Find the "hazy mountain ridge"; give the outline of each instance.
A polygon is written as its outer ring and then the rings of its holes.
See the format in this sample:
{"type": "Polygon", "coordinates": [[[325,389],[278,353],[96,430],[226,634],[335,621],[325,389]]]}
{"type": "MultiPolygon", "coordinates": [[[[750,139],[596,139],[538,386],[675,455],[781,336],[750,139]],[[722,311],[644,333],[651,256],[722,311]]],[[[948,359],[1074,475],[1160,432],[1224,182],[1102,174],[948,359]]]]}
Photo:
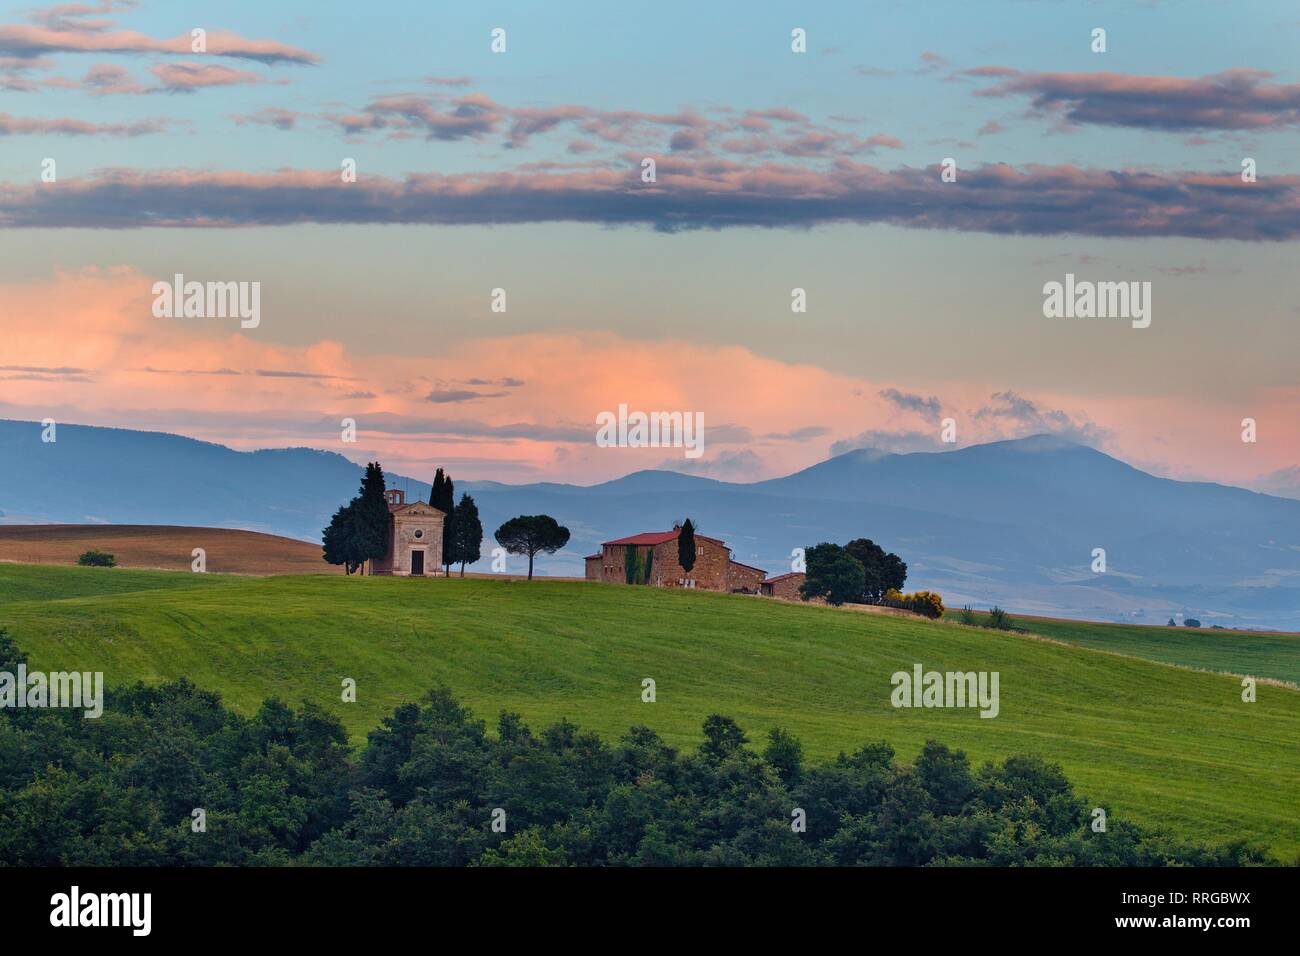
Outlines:
{"type": "MultiPolygon", "coordinates": [[[[567,550],[540,563],[543,573],[581,574],[581,557],[609,538],[668,526],[689,515],[704,533],[725,539],[740,560],[778,573],[789,569],[791,549],[823,541],[869,536],[905,557],[911,569],[908,586],[937,588],[951,603],[1001,604],[1026,612],[1159,623],[1183,609],[1209,623],[1288,627],[1300,626],[1300,502],[1222,485],[1157,478],[1093,449],[1047,435],[945,451],[893,455],[864,449],[847,453],[781,478],[741,485],[670,471],[640,471],[593,486],[458,481],[455,489],[475,494],[487,533],[483,554],[490,554],[492,529],[517,513],[550,513],[574,532],[567,550]],[[1092,549],[1106,549],[1107,574],[1091,573],[1092,549]]],[[[0,521],[148,523],[236,527],[316,541],[334,509],[355,494],[362,468],[336,452],[299,448],[246,452],[170,434],[60,424],[57,443],[43,444],[38,423],[0,421],[0,521]]],[[[392,473],[389,486],[406,488],[410,497],[427,498],[429,484],[392,473]]]]}

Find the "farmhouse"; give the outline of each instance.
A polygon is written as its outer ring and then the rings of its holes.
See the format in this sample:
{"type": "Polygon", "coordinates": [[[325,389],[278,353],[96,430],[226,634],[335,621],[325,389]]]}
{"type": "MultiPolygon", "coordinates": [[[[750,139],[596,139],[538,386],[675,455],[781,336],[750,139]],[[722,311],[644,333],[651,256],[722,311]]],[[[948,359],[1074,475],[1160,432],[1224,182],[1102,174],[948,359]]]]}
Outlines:
{"type": "Polygon", "coordinates": [[[679,563],[678,543],[681,527],[676,525],[671,531],[642,533],[602,543],[600,552],[586,557],[586,580],[613,583],[650,584],[661,587],[681,587],[757,595],[767,572],[733,560],[730,549],[720,540],[695,534],[696,559],[689,573],[679,563]]]}
{"type": "Polygon", "coordinates": [[[444,514],[441,510],[421,501],[405,503],[405,492],[398,489],[385,490],[389,513],[388,547],[384,557],[370,561],[368,573],[378,575],[421,576],[435,573],[442,565],[442,545],[444,514]]]}
{"type": "Polygon", "coordinates": [[[806,574],[801,572],[790,572],[764,580],[761,584],[760,593],[765,596],[788,600],[803,600],[799,589],[806,579],[806,574]]]}

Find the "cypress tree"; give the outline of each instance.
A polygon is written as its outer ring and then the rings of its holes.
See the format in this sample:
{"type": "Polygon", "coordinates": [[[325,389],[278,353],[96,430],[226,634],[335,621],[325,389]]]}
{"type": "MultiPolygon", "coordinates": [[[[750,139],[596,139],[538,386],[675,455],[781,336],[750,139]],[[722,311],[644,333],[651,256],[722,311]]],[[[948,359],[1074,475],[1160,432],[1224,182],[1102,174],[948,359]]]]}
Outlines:
{"type": "Polygon", "coordinates": [[[356,543],[356,555],[360,560],[384,558],[387,554],[391,518],[385,496],[386,484],[382,468],[378,462],[368,463],[361,485],[359,497],[354,501],[354,532],[356,543]]]}
{"type": "Polygon", "coordinates": [[[447,554],[447,546],[446,533],[448,524],[452,517],[449,509],[444,506],[445,492],[448,481],[443,468],[439,467],[436,471],[429,495],[428,504],[444,512],[444,518],[442,548],[442,556],[445,562],[447,554]]]}
{"type": "Polygon", "coordinates": [[[460,564],[460,576],[464,577],[466,563],[474,563],[480,559],[483,530],[477,507],[472,497],[464,493],[454,512],[453,535],[455,545],[456,557],[460,564]]]}
{"type": "Polygon", "coordinates": [[[696,561],[696,549],[694,527],[691,521],[688,517],[681,527],[678,539],[678,551],[679,563],[685,572],[690,573],[696,561]]]}
{"type": "Polygon", "coordinates": [[[332,564],[343,565],[348,575],[364,567],[365,560],[383,557],[387,551],[389,516],[385,495],[385,478],[378,462],[368,464],[357,496],[336,511],[322,536],[324,560],[332,564]]]}
{"type": "Polygon", "coordinates": [[[451,565],[459,560],[455,530],[455,517],[454,484],[449,474],[445,476],[440,499],[435,505],[445,514],[443,526],[442,553],[445,574],[449,577],[451,565]]]}
{"type": "Polygon", "coordinates": [[[443,469],[438,467],[433,481],[428,501],[431,506],[438,507],[438,503],[441,499],[442,488],[445,482],[443,469]]]}

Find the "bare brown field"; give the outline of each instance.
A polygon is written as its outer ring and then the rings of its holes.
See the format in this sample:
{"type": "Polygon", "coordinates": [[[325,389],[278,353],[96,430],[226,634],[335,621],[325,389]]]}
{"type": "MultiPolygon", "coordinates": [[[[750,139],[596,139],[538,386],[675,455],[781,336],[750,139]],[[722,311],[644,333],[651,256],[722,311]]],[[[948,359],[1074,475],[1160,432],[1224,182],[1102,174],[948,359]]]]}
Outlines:
{"type": "MultiPolygon", "coordinates": [[[[0,525],[0,562],[75,565],[80,554],[93,548],[113,554],[119,567],[190,571],[193,548],[205,548],[207,572],[259,575],[284,574],[343,574],[343,568],[325,563],[319,544],[246,530],[164,525],[0,525]]],[[[522,580],[527,575],[467,572],[465,577],[522,580]]],[[[548,577],[553,581],[582,581],[579,577],[548,577]]],[[[458,569],[452,568],[452,577],[458,576],[458,569]]]]}
{"type": "Polygon", "coordinates": [[[93,548],[113,554],[119,567],[190,571],[194,547],[205,549],[207,571],[217,573],[267,574],[342,573],[342,568],[323,562],[320,545],[268,534],[234,529],[154,525],[0,525],[0,560],[21,563],[75,565],[80,554],[93,548]]]}

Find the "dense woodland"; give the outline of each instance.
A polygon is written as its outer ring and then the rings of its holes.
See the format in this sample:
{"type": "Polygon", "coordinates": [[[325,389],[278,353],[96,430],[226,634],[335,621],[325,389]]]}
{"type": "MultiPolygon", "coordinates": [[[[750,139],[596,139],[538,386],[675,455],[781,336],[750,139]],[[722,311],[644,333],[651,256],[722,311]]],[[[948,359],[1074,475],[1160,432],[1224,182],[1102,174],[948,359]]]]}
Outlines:
{"type": "MultiPolygon", "coordinates": [[[[217,695],[183,681],[109,691],[102,718],[84,719],[80,710],[0,709],[0,865],[635,865],[1235,865],[1269,862],[1268,856],[1241,843],[1215,848],[1190,844],[1110,815],[1104,834],[1091,830],[1092,806],[1076,793],[1059,768],[1033,756],[1015,756],[973,769],[964,754],[930,741],[913,765],[900,764],[887,742],[869,743],[824,765],[808,765],[794,736],[774,728],[756,749],[732,719],[708,716],[698,751],[679,753],[646,727],[633,727],[614,744],[564,721],[534,734],[517,715],[502,713],[493,732],[443,689],[395,710],[355,753],[338,720],[309,703],[297,709],[269,699],[251,719],[228,710],[217,695]],[[807,817],[805,833],[791,827],[796,807],[807,817]],[[504,811],[504,833],[491,827],[496,810],[504,811]],[[204,810],[204,832],[195,832],[195,809],[204,810]]],[[[14,672],[24,655],[0,630],[0,671],[14,672]]]]}

